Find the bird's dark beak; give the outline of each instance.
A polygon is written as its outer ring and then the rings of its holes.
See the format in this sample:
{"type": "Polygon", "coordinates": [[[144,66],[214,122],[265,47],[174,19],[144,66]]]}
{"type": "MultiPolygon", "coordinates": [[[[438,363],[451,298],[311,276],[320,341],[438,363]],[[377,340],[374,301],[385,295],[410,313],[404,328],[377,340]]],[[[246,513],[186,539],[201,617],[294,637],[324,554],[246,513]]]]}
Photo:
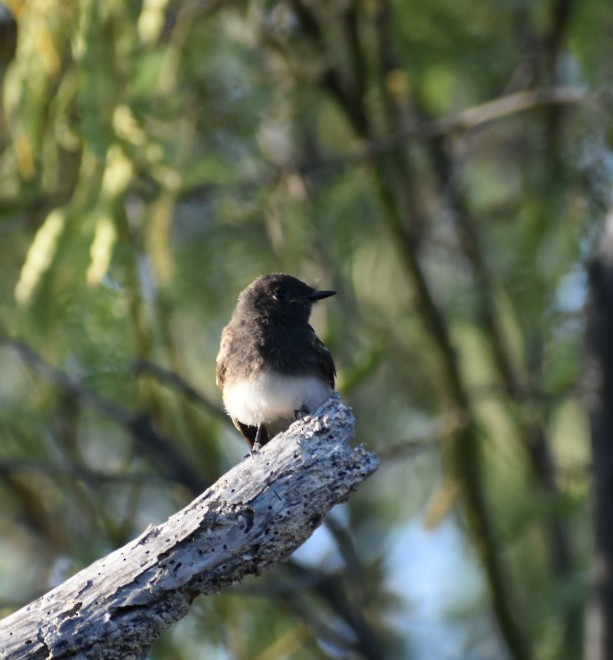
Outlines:
{"type": "Polygon", "coordinates": [[[322,299],[327,298],[336,294],[336,291],[315,291],[309,295],[308,298],[309,301],[314,302],[322,299]]]}

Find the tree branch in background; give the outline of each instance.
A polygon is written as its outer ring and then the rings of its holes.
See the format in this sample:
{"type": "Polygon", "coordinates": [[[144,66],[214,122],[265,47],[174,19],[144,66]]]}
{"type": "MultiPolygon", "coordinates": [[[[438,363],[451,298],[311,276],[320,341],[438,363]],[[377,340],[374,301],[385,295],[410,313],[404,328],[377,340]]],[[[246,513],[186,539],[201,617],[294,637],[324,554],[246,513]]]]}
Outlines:
{"type": "Polygon", "coordinates": [[[49,593],[0,622],[0,646],[5,660],[24,658],[111,657],[142,657],[158,637],[159,632],[184,616],[196,595],[217,593],[221,589],[284,560],[309,537],[332,506],[347,499],[351,491],[376,470],[379,461],[362,446],[351,448],[349,444],[354,434],[354,417],[335,394],[311,417],[292,426],[289,431],[275,438],[252,458],[248,457],[198,498],[162,525],[149,527],[139,538],[91,565],[49,593]]]}
{"type": "Polygon", "coordinates": [[[148,483],[155,484],[168,483],[168,479],[154,474],[112,473],[101,472],[79,464],[60,465],[40,460],[16,459],[8,459],[0,458],[0,475],[15,475],[32,473],[58,479],[80,480],[92,484],[144,484],[148,483]]]}
{"type": "Polygon", "coordinates": [[[208,413],[227,422],[228,417],[224,410],[205,397],[194,387],[174,371],[162,367],[145,360],[139,360],[134,363],[134,371],[137,376],[150,376],[155,378],[159,382],[175,389],[190,402],[199,406],[208,413]]]}
{"type": "Polygon", "coordinates": [[[542,107],[563,106],[587,106],[595,109],[599,107],[597,98],[583,89],[572,86],[556,86],[523,91],[503,96],[438,119],[422,120],[415,121],[385,137],[370,137],[359,147],[344,155],[307,163],[297,163],[295,169],[305,174],[328,168],[336,168],[360,162],[396,151],[401,145],[416,141],[425,141],[456,134],[461,134],[503,118],[522,112],[542,107]]]}
{"type": "Polygon", "coordinates": [[[66,374],[47,362],[25,343],[16,340],[2,339],[0,345],[13,349],[23,361],[61,389],[62,392],[83,403],[87,404],[125,429],[140,449],[143,456],[147,456],[158,466],[160,474],[171,480],[181,483],[195,493],[203,490],[209,485],[198,471],[193,467],[175,444],[156,430],[149,415],[145,412],[132,412],[101,396],[81,383],[76,383],[66,374]]]}
{"type": "MultiPolygon", "coordinates": [[[[446,136],[458,135],[477,128],[481,128],[497,120],[534,109],[553,106],[588,107],[596,111],[605,112],[598,96],[578,87],[566,85],[526,90],[497,98],[438,119],[416,120],[387,136],[375,136],[362,132],[358,133],[362,139],[360,146],[349,150],[342,155],[299,160],[286,168],[306,176],[327,170],[337,170],[365,163],[376,157],[397,152],[400,146],[414,142],[422,142],[446,136]]],[[[255,178],[251,177],[229,184],[209,184],[183,188],[181,200],[207,199],[218,194],[243,194],[247,191],[257,191],[269,185],[279,177],[279,171],[255,178]]],[[[322,86],[342,104],[344,97],[335,75],[329,74],[322,86]]],[[[367,123],[350,98],[343,107],[351,107],[353,127],[367,123]]]]}

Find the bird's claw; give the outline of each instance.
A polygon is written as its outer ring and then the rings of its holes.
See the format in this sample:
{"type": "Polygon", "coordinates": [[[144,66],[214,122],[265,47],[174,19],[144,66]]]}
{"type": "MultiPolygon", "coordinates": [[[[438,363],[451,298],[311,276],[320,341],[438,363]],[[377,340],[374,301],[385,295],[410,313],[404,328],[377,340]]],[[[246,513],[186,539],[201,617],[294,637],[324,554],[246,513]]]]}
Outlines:
{"type": "Polygon", "coordinates": [[[294,411],[295,419],[297,420],[304,421],[305,417],[310,414],[310,411],[308,407],[304,404],[303,404],[300,409],[298,409],[294,411]]]}

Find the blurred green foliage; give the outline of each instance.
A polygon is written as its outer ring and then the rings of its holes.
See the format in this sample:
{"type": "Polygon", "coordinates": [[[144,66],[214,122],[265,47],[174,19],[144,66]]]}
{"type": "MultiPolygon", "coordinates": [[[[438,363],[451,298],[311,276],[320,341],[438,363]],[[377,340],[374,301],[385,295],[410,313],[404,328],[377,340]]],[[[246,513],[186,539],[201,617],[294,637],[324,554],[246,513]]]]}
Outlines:
{"type": "Polygon", "coordinates": [[[406,522],[418,514],[434,528],[450,517],[463,527],[492,590],[477,606],[483,615],[492,607],[499,630],[488,633],[515,658],[580,657],[589,533],[586,518],[588,448],[579,388],[585,263],[593,252],[610,201],[611,159],[603,100],[610,93],[613,10],[602,2],[332,0],[287,2],[12,0],[0,14],[0,326],[4,340],[0,349],[0,602],[8,612],[174,511],[246,452],[221,411],[213,374],[219,336],[240,290],[262,272],[288,272],[340,294],[317,309],[313,322],[336,356],[341,390],[356,412],[359,439],[381,453],[384,465],[348,505],[345,519],[363,575],[342,551],[334,567],[312,566],[367,622],[379,647],[356,642],[359,617],[343,616],[323,588],[275,590],[266,576],[230,594],[204,600],[153,650],[153,658],[223,658],[407,657],[412,636],[397,622],[411,607],[390,589],[386,554],[406,522]],[[130,430],[127,419],[144,412],[167,443],[161,456],[130,430]],[[486,122],[482,105],[503,96],[511,100],[499,117],[486,122]],[[470,108],[474,110],[471,128],[436,123],[470,108]],[[196,387],[202,398],[195,402],[169,373],[196,387]],[[560,90],[555,101],[539,91],[560,90]]]}

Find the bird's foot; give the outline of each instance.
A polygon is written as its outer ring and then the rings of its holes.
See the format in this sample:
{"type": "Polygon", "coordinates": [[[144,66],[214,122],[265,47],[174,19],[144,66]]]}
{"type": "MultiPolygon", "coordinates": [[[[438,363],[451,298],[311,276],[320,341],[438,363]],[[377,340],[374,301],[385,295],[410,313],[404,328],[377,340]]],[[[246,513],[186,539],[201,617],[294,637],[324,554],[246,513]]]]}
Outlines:
{"type": "Polygon", "coordinates": [[[295,419],[297,420],[304,421],[305,417],[310,414],[310,411],[308,407],[304,404],[303,404],[300,409],[298,409],[294,411],[295,419]]]}
{"type": "Polygon", "coordinates": [[[260,450],[262,446],[261,442],[264,435],[265,428],[263,424],[260,424],[257,429],[257,430],[254,442],[250,450],[251,457],[254,457],[260,450]]]}

